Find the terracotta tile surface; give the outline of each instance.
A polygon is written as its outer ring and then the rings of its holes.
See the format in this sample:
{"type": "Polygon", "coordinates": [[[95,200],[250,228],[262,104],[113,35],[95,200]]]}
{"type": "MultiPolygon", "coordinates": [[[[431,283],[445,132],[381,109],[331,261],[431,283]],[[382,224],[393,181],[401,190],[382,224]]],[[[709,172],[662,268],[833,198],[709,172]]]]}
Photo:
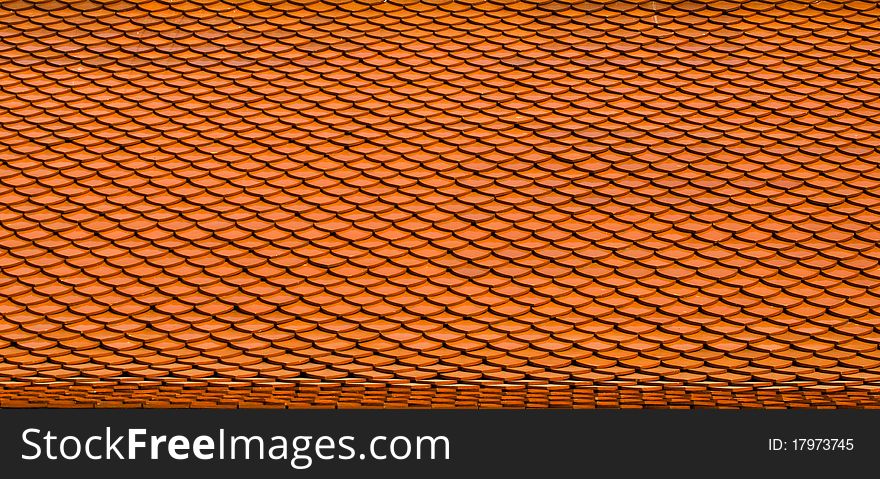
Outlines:
{"type": "Polygon", "coordinates": [[[453,2],[376,1],[359,3],[206,1],[2,2],[0,13],[0,406],[229,407],[477,407],[872,407],[880,403],[880,8],[869,2],[453,2]]]}

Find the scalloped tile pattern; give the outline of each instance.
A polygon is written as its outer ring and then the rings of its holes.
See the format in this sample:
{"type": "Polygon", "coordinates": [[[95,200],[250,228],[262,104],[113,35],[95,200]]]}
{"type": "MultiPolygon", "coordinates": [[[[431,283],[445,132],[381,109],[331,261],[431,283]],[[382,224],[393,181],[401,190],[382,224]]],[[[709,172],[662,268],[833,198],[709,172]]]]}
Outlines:
{"type": "Polygon", "coordinates": [[[880,371],[880,8],[868,2],[511,2],[387,1],[351,3],[206,1],[2,2],[0,16],[0,406],[258,406],[871,407],[879,404],[880,371]]]}

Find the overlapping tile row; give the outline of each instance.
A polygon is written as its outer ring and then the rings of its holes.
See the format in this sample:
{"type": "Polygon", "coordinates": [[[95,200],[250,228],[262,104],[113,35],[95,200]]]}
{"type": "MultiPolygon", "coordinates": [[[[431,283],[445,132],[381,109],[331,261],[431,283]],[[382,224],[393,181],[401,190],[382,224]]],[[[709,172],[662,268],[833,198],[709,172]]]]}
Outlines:
{"type": "Polygon", "coordinates": [[[471,405],[545,405],[514,391],[564,391],[561,406],[602,405],[597,399],[607,389],[619,405],[692,406],[868,406],[880,404],[880,152],[880,8],[867,2],[409,2],[12,2],[0,3],[0,405],[164,405],[192,381],[183,404],[232,406],[252,404],[406,406],[471,405]]]}
{"type": "Polygon", "coordinates": [[[456,384],[430,383],[356,383],[305,381],[278,383],[259,383],[235,381],[191,381],[89,380],[34,383],[28,386],[0,384],[0,407],[107,408],[433,408],[610,408],[614,409],[629,408],[647,409],[738,408],[795,409],[812,408],[880,408],[880,392],[869,386],[809,388],[786,387],[770,388],[713,388],[695,385],[679,388],[655,386],[624,386],[608,385],[586,386],[557,383],[456,384]]]}

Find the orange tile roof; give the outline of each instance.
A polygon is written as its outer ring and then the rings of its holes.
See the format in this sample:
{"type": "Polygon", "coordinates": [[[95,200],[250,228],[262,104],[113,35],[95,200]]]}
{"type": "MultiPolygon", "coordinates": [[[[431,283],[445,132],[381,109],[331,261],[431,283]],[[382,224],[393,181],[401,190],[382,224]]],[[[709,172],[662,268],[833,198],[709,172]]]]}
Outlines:
{"type": "Polygon", "coordinates": [[[878,6],[863,2],[711,2],[661,3],[379,1],[348,4],[216,1],[3,2],[0,13],[0,404],[4,406],[668,406],[880,406],[880,30],[878,6]]]}

